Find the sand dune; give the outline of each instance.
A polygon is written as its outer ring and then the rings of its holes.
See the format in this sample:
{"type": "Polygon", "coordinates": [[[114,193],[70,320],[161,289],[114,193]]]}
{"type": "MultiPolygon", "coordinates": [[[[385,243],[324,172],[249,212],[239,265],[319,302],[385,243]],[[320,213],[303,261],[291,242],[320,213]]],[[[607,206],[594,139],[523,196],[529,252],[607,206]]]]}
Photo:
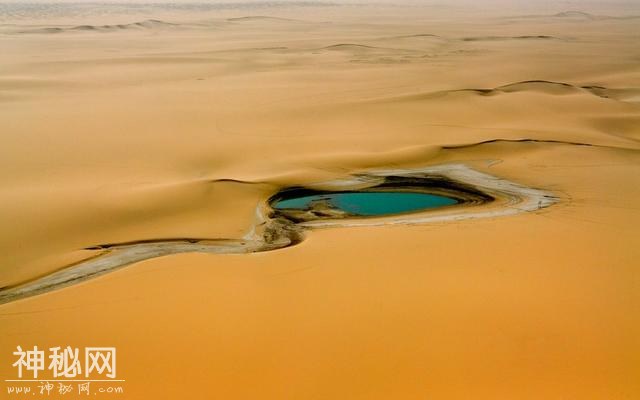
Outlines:
{"type": "Polygon", "coordinates": [[[514,93],[533,93],[551,96],[578,95],[583,94],[593,95],[597,97],[625,102],[636,102],[640,93],[640,89],[632,88],[608,88],[601,86],[583,85],[575,85],[563,82],[556,82],[540,80],[531,80],[502,85],[494,88],[474,88],[454,89],[407,96],[404,98],[409,100],[431,98],[438,97],[449,94],[472,94],[480,96],[496,96],[514,93]]]}
{"type": "Polygon", "coordinates": [[[304,21],[293,19],[268,16],[244,16],[240,17],[228,18],[227,21],[232,22],[263,22],[284,23],[293,23],[302,22],[304,21]]]}
{"type": "Polygon", "coordinates": [[[374,62],[384,62],[403,61],[404,57],[417,54],[416,51],[410,50],[372,46],[360,44],[344,43],[339,43],[315,49],[307,50],[314,54],[320,54],[328,52],[338,53],[343,55],[349,57],[351,62],[361,61],[374,62]]]}
{"type": "Polygon", "coordinates": [[[602,18],[582,11],[564,11],[566,12],[561,12],[553,15],[553,17],[560,18],[582,19],[591,20],[602,18]]]}
{"type": "Polygon", "coordinates": [[[614,99],[622,101],[629,100],[634,100],[640,93],[640,89],[632,88],[623,88],[613,89],[600,86],[590,86],[592,85],[578,86],[561,82],[539,81],[525,81],[501,86],[491,90],[494,91],[509,93],[528,91],[537,92],[554,95],[574,94],[581,92],[587,92],[600,97],[614,99]]]}
{"type": "MultiPolygon", "coordinates": [[[[11,355],[17,346],[116,346],[125,399],[444,399],[634,399],[640,397],[637,370],[640,296],[638,276],[640,209],[640,52],[635,21],[640,11],[634,2],[578,2],[570,6],[581,12],[565,12],[566,4],[531,2],[476,3],[457,1],[382,4],[297,2],[125,3],[0,3],[0,294],[0,353],[11,355]],[[390,187],[407,191],[427,188],[452,195],[455,189],[470,197],[458,206],[380,217],[354,216],[320,203],[303,210],[276,211],[272,201],[287,190],[354,191],[390,187]]],[[[0,376],[12,380],[17,374],[10,362],[1,362],[0,376]]]]}
{"type": "Polygon", "coordinates": [[[562,12],[552,15],[557,18],[581,19],[588,20],[606,20],[610,19],[617,20],[628,20],[639,19],[640,15],[611,16],[603,15],[594,15],[586,12],[578,11],[565,11],[567,12],[562,12]]]}
{"type": "Polygon", "coordinates": [[[620,16],[598,15],[582,11],[574,10],[569,10],[550,15],[525,15],[514,18],[537,19],[553,19],[576,22],[585,21],[621,20],[632,20],[640,18],[640,15],[624,15],[620,16]]]}
{"type": "Polygon", "coordinates": [[[473,37],[464,37],[459,40],[469,42],[495,41],[508,40],[561,40],[563,39],[552,36],[544,35],[524,35],[520,36],[495,36],[473,37]]]}
{"type": "Polygon", "coordinates": [[[25,34],[44,34],[53,33],[76,32],[113,32],[131,30],[155,30],[181,27],[182,25],[153,19],[149,19],[143,21],[125,24],[101,25],[80,25],[68,27],[42,27],[23,30],[16,30],[10,33],[25,34]]]}

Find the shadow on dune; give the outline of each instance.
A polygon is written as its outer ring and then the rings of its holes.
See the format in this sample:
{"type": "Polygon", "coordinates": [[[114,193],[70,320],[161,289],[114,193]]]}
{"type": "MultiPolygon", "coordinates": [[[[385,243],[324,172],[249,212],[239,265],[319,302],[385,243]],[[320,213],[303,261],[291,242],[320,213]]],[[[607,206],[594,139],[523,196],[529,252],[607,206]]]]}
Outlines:
{"type": "Polygon", "coordinates": [[[597,85],[575,85],[563,82],[558,82],[542,80],[527,80],[499,86],[492,88],[472,88],[456,89],[432,92],[422,94],[405,96],[404,99],[409,100],[418,100],[422,98],[438,97],[450,94],[467,92],[482,96],[495,96],[513,93],[529,92],[530,93],[538,93],[555,96],[560,96],[584,93],[602,98],[620,101],[628,101],[636,99],[640,94],[640,89],[636,88],[609,88],[597,85]]]}
{"type": "Polygon", "coordinates": [[[554,14],[546,15],[524,15],[507,17],[507,19],[531,19],[555,21],[566,21],[570,22],[591,21],[614,20],[631,20],[640,18],[640,15],[617,16],[601,15],[597,15],[578,10],[569,10],[554,14]]]}
{"type": "Polygon", "coordinates": [[[147,20],[125,24],[101,25],[80,25],[69,27],[46,27],[23,30],[15,32],[21,34],[46,34],[72,32],[111,32],[135,30],[149,30],[173,28],[181,27],[182,25],[154,19],[149,19],[147,20]]]}

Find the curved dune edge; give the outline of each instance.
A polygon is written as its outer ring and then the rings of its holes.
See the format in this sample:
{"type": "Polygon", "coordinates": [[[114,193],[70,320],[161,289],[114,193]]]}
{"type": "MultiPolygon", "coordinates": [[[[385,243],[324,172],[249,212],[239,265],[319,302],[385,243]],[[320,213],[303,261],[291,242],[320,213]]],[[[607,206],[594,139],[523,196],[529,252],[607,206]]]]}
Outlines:
{"type": "MultiPolygon", "coordinates": [[[[397,176],[415,177],[435,175],[443,177],[455,182],[470,184],[479,191],[492,197],[496,200],[481,206],[460,208],[456,207],[446,208],[441,211],[430,211],[392,217],[344,220],[345,221],[315,221],[299,223],[300,226],[313,228],[328,227],[371,226],[398,224],[405,225],[435,223],[465,220],[469,219],[490,218],[513,215],[545,208],[559,201],[559,198],[550,192],[525,186],[491,175],[477,171],[463,164],[444,164],[415,170],[395,169],[375,170],[369,171],[368,175],[374,177],[397,176]]],[[[340,185],[341,181],[335,184],[340,185]]]]}
{"type": "Polygon", "coordinates": [[[39,278],[0,290],[0,304],[6,303],[63,288],[90,279],[143,260],[174,254],[193,252],[220,254],[242,254],[280,249],[302,242],[305,230],[332,227],[376,226],[389,225],[407,225],[449,222],[472,219],[501,217],[534,211],[553,205],[560,199],[550,192],[525,186],[491,175],[477,171],[464,164],[443,164],[416,169],[389,169],[371,170],[342,179],[313,184],[306,187],[327,190],[348,190],[374,188],[390,177],[444,180],[469,187],[491,199],[485,202],[472,199],[465,204],[443,208],[438,210],[384,217],[335,219],[329,220],[294,221],[275,211],[265,202],[256,209],[256,221],[242,239],[168,239],[101,245],[88,248],[94,250],[103,250],[100,254],[39,278]]]}

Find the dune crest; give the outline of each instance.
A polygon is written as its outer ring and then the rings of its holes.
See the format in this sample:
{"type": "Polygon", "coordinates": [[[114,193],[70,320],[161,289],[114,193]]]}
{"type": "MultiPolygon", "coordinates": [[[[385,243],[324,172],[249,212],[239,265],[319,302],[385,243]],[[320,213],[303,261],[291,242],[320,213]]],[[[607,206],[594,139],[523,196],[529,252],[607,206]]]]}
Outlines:
{"type": "Polygon", "coordinates": [[[160,20],[152,19],[142,21],[124,24],[102,25],[80,25],[69,27],[43,27],[17,31],[16,33],[29,34],[42,34],[53,33],[76,32],[113,32],[133,30],[150,30],[174,28],[182,27],[181,25],[160,20]]]}
{"type": "Polygon", "coordinates": [[[640,95],[640,89],[634,88],[608,88],[603,86],[593,85],[575,85],[563,82],[557,82],[542,80],[528,80],[503,85],[492,88],[473,88],[455,89],[425,93],[416,95],[408,95],[403,98],[410,100],[414,99],[435,97],[449,94],[462,93],[472,93],[481,96],[496,96],[513,93],[536,93],[554,96],[560,96],[578,94],[587,94],[606,99],[610,99],[625,102],[637,102],[640,95]]]}
{"type": "Polygon", "coordinates": [[[546,35],[523,35],[519,36],[488,36],[468,37],[464,37],[460,39],[461,41],[468,42],[498,41],[515,40],[564,40],[558,37],[546,35]]]}

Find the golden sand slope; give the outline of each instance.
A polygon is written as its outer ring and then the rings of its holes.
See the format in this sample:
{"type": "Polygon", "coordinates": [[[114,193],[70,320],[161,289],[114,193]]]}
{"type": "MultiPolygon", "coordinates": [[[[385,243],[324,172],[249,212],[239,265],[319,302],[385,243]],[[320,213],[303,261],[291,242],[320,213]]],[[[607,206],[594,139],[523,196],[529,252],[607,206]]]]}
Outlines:
{"type": "Polygon", "coordinates": [[[11,354],[17,346],[117,346],[119,378],[126,379],[123,398],[328,399],[634,399],[640,397],[640,299],[638,227],[640,223],[640,53],[633,10],[601,10],[590,14],[552,10],[487,10],[479,16],[458,7],[434,8],[415,5],[404,7],[329,7],[260,11],[264,16],[242,10],[170,19],[118,17],[26,22],[0,26],[0,163],[0,287],[11,287],[95,255],[99,250],[82,250],[102,244],[173,238],[241,238],[254,221],[256,205],[283,187],[337,179],[370,169],[413,168],[458,162],[517,183],[554,192],[562,201],[544,210],[502,218],[421,224],[313,230],[300,245],[272,252],[230,255],[190,253],[151,259],[65,289],[0,306],[0,377],[15,378],[11,354]]]}

